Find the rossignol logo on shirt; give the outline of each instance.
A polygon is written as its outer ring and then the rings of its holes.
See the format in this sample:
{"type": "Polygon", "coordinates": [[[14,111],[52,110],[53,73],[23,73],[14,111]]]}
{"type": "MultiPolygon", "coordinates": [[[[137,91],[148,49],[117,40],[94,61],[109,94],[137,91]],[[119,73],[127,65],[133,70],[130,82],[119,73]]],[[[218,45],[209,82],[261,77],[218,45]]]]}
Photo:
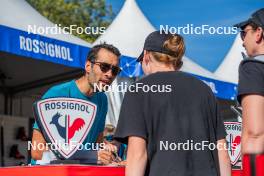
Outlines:
{"type": "Polygon", "coordinates": [[[83,143],[87,136],[94,122],[97,110],[97,105],[91,102],[80,99],[72,98],[50,98],[39,101],[34,104],[34,110],[36,118],[38,124],[41,128],[43,134],[48,143],[51,143],[55,145],[55,150],[52,151],[61,158],[66,159],[72,156],[78,150],[79,146],[83,143]]]}
{"type": "Polygon", "coordinates": [[[47,102],[45,105],[45,110],[47,111],[57,109],[65,110],[69,109],[67,110],[85,111],[88,113],[90,113],[89,110],[90,106],[88,105],[78,103],[63,101],[65,102],[61,101],[63,102],[58,101],[60,102],[47,102]]]}

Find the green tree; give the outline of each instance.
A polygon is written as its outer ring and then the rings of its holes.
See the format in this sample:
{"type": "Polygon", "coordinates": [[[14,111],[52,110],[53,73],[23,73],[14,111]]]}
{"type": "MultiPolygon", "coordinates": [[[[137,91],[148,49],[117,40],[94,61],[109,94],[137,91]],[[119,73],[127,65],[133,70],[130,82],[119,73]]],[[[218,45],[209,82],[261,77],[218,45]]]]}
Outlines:
{"type": "Polygon", "coordinates": [[[68,27],[71,25],[75,25],[84,29],[87,27],[91,27],[91,28],[87,28],[88,30],[92,28],[95,29],[94,33],[99,33],[97,34],[87,34],[85,33],[79,34],[75,31],[72,31],[74,35],[83,39],[89,42],[93,42],[100,35],[100,31],[96,31],[99,27],[103,27],[107,28],[113,19],[114,15],[112,11],[112,5],[106,5],[105,0],[27,0],[27,2],[44,16],[54,23],[62,26],[63,27],[68,27]]]}

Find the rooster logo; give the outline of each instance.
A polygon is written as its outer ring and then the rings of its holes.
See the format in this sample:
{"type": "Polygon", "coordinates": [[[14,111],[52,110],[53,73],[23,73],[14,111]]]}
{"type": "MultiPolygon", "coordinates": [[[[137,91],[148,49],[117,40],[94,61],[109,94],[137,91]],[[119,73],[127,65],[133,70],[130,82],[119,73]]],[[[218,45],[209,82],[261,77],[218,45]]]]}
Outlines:
{"type": "Polygon", "coordinates": [[[230,134],[231,149],[231,155],[234,155],[234,151],[235,151],[237,146],[241,143],[241,137],[240,136],[236,136],[234,140],[233,141],[233,136],[234,135],[230,134]]]}
{"type": "Polygon", "coordinates": [[[59,124],[59,120],[62,116],[61,114],[57,112],[56,114],[52,116],[52,119],[50,123],[51,124],[55,125],[57,129],[60,136],[64,139],[65,139],[65,143],[69,143],[70,139],[72,139],[74,137],[75,133],[81,129],[82,129],[85,124],[85,121],[81,118],[76,118],[70,126],[70,115],[65,115],[65,125],[64,127],[59,124]]]}

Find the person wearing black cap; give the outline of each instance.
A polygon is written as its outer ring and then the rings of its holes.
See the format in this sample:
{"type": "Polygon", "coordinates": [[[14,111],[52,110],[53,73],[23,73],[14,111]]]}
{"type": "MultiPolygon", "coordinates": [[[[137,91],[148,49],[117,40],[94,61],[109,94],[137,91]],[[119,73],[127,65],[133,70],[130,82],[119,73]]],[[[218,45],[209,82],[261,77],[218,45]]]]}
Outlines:
{"type": "Polygon", "coordinates": [[[235,25],[237,27],[241,29],[241,38],[243,41],[243,45],[247,53],[248,57],[243,60],[240,64],[239,69],[239,75],[238,94],[237,98],[243,109],[242,115],[243,119],[242,138],[242,154],[264,154],[264,8],[263,8],[253,13],[249,19],[245,21],[235,25]]]}
{"type": "Polygon", "coordinates": [[[183,64],[182,58],[185,51],[185,47],[183,39],[179,34],[167,34],[156,31],[146,37],[143,51],[137,60],[141,63],[144,72],[147,76],[135,83],[134,86],[142,84],[146,87],[152,88],[152,91],[148,91],[140,89],[129,90],[125,95],[121,108],[119,119],[115,135],[115,139],[124,143],[128,143],[127,159],[126,176],[140,176],[144,175],[153,176],[185,176],[189,175],[202,176],[214,176],[223,175],[227,176],[231,175],[231,169],[230,160],[227,151],[224,147],[226,134],[222,119],[219,115],[216,99],[210,88],[201,81],[190,75],[179,70],[183,64]],[[205,143],[218,144],[222,150],[209,148],[205,143]],[[166,85],[168,89],[161,89],[158,91],[154,88],[166,85]]]}

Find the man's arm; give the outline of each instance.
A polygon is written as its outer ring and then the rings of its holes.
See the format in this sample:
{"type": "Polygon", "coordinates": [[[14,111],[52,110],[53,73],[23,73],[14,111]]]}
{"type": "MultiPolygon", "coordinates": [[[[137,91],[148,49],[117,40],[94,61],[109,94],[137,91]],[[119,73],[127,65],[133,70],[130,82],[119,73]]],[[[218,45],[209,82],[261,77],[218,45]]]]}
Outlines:
{"type": "Polygon", "coordinates": [[[218,153],[220,173],[221,176],[231,176],[231,164],[229,156],[226,145],[226,140],[224,139],[222,139],[217,141],[217,146],[219,146],[218,151],[218,153]]]}
{"type": "Polygon", "coordinates": [[[246,95],[242,97],[242,107],[243,111],[242,114],[243,118],[242,139],[242,153],[245,154],[254,154],[263,153],[264,151],[264,100],[264,96],[258,95],[246,95]]]}
{"type": "Polygon", "coordinates": [[[41,160],[42,158],[43,152],[46,151],[45,148],[43,150],[39,150],[41,149],[37,146],[41,146],[38,144],[43,144],[44,147],[46,144],[46,142],[42,134],[39,130],[35,129],[33,130],[32,141],[32,146],[35,147],[31,149],[31,155],[32,159],[37,160],[41,160]]]}
{"type": "Polygon", "coordinates": [[[126,176],[144,176],[146,166],[147,162],[147,154],[146,143],[145,139],[141,138],[142,137],[131,136],[128,140],[127,162],[126,171],[126,176]]]}

